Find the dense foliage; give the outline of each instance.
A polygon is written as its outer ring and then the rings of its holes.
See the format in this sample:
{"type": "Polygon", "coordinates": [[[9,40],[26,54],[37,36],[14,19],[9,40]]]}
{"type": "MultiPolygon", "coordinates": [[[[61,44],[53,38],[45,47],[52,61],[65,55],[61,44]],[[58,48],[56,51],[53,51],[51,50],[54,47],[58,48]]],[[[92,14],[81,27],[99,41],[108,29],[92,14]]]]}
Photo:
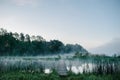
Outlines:
{"type": "Polygon", "coordinates": [[[72,52],[77,51],[84,53],[87,53],[87,51],[81,46],[77,44],[74,45],[70,44],[66,44],[66,45],[61,42],[62,41],[57,40],[53,40],[47,41],[42,37],[38,35],[39,36],[31,36],[27,34],[20,33],[20,34],[16,32],[15,33],[9,32],[6,30],[2,28],[0,28],[0,56],[19,56],[17,55],[21,56],[32,55],[32,56],[39,55],[51,54],[62,53],[68,53],[72,52]]]}

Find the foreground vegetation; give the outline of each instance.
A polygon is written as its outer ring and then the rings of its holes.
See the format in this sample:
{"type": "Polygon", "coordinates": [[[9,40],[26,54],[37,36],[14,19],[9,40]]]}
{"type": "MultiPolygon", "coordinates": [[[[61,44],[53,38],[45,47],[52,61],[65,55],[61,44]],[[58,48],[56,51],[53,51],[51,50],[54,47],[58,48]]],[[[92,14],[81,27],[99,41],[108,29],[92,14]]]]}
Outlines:
{"type": "MultiPolygon", "coordinates": [[[[102,57],[96,57],[92,60],[95,62],[96,66],[94,67],[92,72],[88,72],[89,70],[89,65],[87,68],[88,70],[84,69],[83,73],[79,73],[77,74],[73,73],[70,69],[68,72],[67,76],[60,76],[55,69],[54,70],[53,68],[51,73],[46,73],[44,72],[45,66],[40,65],[39,67],[39,64],[35,62],[35,64],[31,63],[30,65],[25,65],[29,63],[28,62],[23,65],[19,65],[21,64],[18,62],[14,64],[16,65],[10,66],[12,65],[7,65],[11,63],[8,63],[5,67],[4,62],[2,65],[1,63],[0,70],[1,68],[0,73],[0,80],[120,80],[120,58],[116,57],[104,57],[103,59],[103,55],[102,57]],[[36,71],[36,69],[39,69],[39,71],[36,71]]],[[[71,63],[70,65],[72,65],[71,63]]]]}
{"type": "Polygon", "coordinates": [[[57,73],[53,72],[49,74],[41,73],[35,73],[23,72],[17,71],[13,71],[11,72],[0,73],[0,80],[120,80],[120,75],[119,77],[120,74],[113,74],[101,75],[91,74],[93,73],[87,74],[78,74],[70,73],[69,71],[68,76],[63,77],[58,75],[57,73]]]}

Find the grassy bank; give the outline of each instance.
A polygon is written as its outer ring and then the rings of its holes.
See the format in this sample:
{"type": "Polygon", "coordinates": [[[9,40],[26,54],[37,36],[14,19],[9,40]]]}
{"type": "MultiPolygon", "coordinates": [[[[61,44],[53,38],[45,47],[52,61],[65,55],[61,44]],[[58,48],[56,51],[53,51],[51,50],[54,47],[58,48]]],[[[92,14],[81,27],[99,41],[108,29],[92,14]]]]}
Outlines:
{"type": "Polygon", "coordinates": [[[15,71],[11,71],[13,72],[8,72],[0,73],[0,80],[120,80],[120,75],[119,77],[120,74],[113,74],[101,75],[91,74],[93,73],[87,74],[80,74],[68,73],[68,76],[64,77],[59,76],[58,74],[54,72],[50,74],[40,73],[35,73],[25,72],[15,71]]]}

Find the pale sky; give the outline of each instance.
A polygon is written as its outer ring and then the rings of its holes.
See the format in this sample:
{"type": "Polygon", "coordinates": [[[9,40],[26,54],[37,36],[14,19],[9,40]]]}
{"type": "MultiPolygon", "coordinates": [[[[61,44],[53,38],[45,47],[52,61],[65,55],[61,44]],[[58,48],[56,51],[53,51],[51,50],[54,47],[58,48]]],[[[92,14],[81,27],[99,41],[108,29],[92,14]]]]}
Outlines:
{"type": "Polygon", "coordinates": [[[70,43],[74,44],[76,43],[80,44],[87,49],[96,47],[100,45],[104,44],[115,38],[120,38],[120,0],[0,0],[0,28],[4,28],[8,30],[9,31],[16,32],[21,33],[19,32],[27,33],[31,35],[40,35],[46,39],[46,40],[57,39],[63,42],[64,43],[70,43]]]}

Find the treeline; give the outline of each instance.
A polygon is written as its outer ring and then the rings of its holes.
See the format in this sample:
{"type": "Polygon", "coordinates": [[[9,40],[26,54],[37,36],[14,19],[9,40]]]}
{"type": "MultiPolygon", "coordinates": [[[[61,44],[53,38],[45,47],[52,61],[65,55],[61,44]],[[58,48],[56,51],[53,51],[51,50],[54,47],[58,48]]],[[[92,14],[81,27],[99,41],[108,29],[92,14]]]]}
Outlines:
{"type": "Polygon", "coordinates": [[[66,45],[61,42],[62,41],[57,40],[53,40],[47,41],[42,37],[38,35],[36,37],[35,35],[31,36],[29,34],[25,34],[21,33],[20,34],[16,32],[15,33],[11,32],[8,32],[6,29],[0,28],[0,56],[20,56],[33,55],[31,56],[40,55],[52,54],[65,53],[76,52],[76,51],[78,52],[87,53],[87,50],[86,50],[81,46],[77,44],[73,45],[74,44],[66,44],[66,45]]]}

